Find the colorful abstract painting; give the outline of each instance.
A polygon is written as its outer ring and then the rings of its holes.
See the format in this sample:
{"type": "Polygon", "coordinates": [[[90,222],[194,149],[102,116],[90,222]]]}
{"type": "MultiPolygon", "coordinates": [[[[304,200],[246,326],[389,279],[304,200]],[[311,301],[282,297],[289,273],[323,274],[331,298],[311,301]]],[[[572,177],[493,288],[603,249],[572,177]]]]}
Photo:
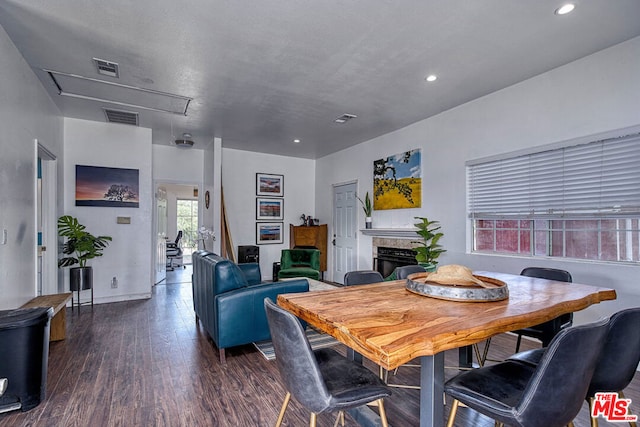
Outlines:
{"type": "Polygon", "coordinates": [[[421,149],[414,149],[374,161],[374,186],[373,209],[378,210],[397,209],[416,208],[421,207],[421,149]]]}

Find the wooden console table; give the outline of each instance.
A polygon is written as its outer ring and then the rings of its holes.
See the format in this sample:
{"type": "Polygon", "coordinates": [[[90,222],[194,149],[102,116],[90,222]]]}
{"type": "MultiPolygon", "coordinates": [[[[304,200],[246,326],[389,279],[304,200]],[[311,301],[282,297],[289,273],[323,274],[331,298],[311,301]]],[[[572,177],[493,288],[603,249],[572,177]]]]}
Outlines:
{"type": "Polygon", "coordinates": [[[72,293],[63,293],[59,294],[43,295],[34,298],[20,308],[48,307],[52,307],[54,312],[50,326],[50,341],[57,341],[64,340],[66,336],[66,310],[64,309],[67,303],[72,297],[72,293]]]}

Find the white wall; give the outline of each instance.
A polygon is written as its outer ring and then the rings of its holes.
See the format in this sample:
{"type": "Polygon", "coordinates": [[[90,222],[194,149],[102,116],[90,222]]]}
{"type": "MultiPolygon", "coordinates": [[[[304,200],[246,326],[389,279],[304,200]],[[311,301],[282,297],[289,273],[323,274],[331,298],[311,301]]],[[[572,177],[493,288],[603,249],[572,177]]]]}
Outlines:
{"type": "Polygon", "coordinates": [[[204,150],[195,148],[187,149],[178,148],[174,146],[152,145],[152,151],[153,173],[153,180],[172,183],[201,183],[203,179],[203,160],[204,150]]]}
{"type": "MultiPolygon", "coordinates": [[[[36,202],[35,198],[36,178],[36,139],[57,157],[60,171],[62,163],[63,128],[61,115],[28,65],[13,44],[2,27],[0,28],[0,112],[0,236],[3,229],[7,229],[7,245],[0,244],[0,310],[18,307],[36,295],[36,202]]],[[[62,195],[62,186],[58,185],[58,193],[62,195]]]]}
{"type": "MultiPolygon", "coordinates": [[[[154,201],[152,178],[152,155],[151,130],[133,126],[104,123],[65,118],[64,122],[65,144],[64,148],[65,158],[64,179],[65,185],[64,214],[75,216],[92,234],[112,236],[113,240],[102,257],[89,261],[94,270],[94,295],[96,303],[111,302],[151,297],[152,275],[152,216],[154,201]],[[94,166],[139,169],[139,208],[75,207],[75,168],[77,164],[94,166]],[[117,216],[131,217],[131,224],[116,224],[117,216]],[[118,288],[111,289],[111,281],[114,276],[118,278],[118,288]]],[[[65,285],[68,290],[68,278],[65,285]]]]}
{"type": "MultiPolygon", "coordinates": [[[[577,322],[595,318],[629,306],[640,306],[640,286],[637,282],[638,266],[624,266],[607,263],[568,261],[560,262],[537,258],[533,260],[527,258],[473,255],[467,252],[468,222],[466,215],[466,188],[465,161],[638,125],[640,117],[640,37],[631,40],[404,128],[318,160],[316,167],[316,198],[317,214],[323,218],[331,218],[331,184],[359,179],[361,195],[372,188],[372,160],[409,149],[421,147],[423,168],[423,206],[419,209],[373,211],[374,227],[410,227],[414,216],[423,216],[440,221],[445,235],[441,241],[448,251],[441,259],[441,263],[459,263],[478,269],[517,273],[525,266],[534,264],[568,269],[576,282],[612,287],[617,290],[619,300],[593,306],[575,316],[577,322]]],[[[371,268],[371,237],[359,236],[359,268],[371,268]]],[[[360,226],[365,221],[360,211],[360,226]]]]}
{"type": "MultiPolygon", "coordinates": [[[[289,224],[301,225],[300,215],[304,214],[316,217],[314,198],[315,178],[315,161],[311,160],[263,154],[222,148],[222,183],[234,247],[237,255],[237,245],[256,245],[256,173],[263,173],[284,175],[284,237],[283,244],[260,245],[260,266],[263,279],[272,279],[272,263],[279,261],[281,250],[289,247],[289,224]]],[[[319,216],[322,224],[331,219],[330,215],[319,216]]]]}

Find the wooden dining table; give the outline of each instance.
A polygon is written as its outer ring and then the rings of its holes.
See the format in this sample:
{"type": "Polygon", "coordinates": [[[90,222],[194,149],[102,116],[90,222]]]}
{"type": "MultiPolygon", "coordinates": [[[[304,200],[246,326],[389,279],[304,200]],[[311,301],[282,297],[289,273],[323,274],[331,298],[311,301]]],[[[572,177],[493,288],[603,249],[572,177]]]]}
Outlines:
{"type": "Polygon", "coordinates": [[[444,351],[469,346],[501,333],[529,327],[555,318],[563,314],[579,311],[591,305],[616,298],[615,290],[603,287],[554,281],[496,272],[477,271],[473,274],[501,280],[507,284],[510,296],[505,300],[490,302],[463,302],[432,298],[408,291],[405,287],[406,281],[402,280],[339,288],[335,290],[279,295],[277,301],[279,305],[316,328],[332,336],[354,351],[390,371],[416,358],[420,358],[420,427],[438,427],[444,425],[444,351]]]}

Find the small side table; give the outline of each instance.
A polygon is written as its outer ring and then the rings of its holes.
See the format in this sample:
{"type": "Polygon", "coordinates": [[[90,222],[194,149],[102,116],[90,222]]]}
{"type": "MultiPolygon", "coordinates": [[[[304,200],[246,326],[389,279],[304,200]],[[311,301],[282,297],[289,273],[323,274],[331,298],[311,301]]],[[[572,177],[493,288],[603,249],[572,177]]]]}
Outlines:
{"type": "Polygon", "coordinates": [[[50,327],[50,341],[57,341],[64,340],[66,336],[66,310],[64,310],[67,303],[72,297],[72,293],[63,293],[59,294],[42,295],[34,298],[22,306],[20,308],[47,307],[52,307],[54,312],[50,327]]]}

